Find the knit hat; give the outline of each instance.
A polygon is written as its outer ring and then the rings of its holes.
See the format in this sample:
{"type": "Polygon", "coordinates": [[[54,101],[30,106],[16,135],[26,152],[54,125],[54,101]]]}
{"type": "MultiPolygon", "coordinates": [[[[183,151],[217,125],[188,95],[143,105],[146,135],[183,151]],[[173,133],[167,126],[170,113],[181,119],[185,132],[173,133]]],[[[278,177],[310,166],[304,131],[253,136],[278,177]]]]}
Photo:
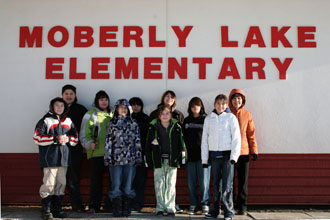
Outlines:
{"type": "Polygon", "coordinates": [[[68,84],[62,87],[62,95],[65,91],[66,90],[70,89],[71,90],[76,94],[76,87],[72,85],[68,84]]]}

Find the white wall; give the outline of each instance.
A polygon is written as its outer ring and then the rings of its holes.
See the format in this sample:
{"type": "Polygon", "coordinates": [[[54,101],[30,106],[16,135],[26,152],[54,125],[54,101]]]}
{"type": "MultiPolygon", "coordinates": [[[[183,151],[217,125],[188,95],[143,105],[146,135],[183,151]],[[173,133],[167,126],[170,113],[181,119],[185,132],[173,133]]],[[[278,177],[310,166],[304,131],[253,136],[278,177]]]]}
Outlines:
{"type": "Polygon", "coordinates": [[[96,91],[103,89],[109,93],[112,105],[117,98],[139,96],[145,101],[147,114],[159,103],[161,94],[168,89],[175,90],[178,98],[178,109],[185,113],[189,99],[196,95],[202,98],[209,113],[212,109],[214,97],[220,93],[228,94],[232,88],[240,88],[246,93],[247,101],[246,108],[252,113],[256,126],[257,139],[261,153],[329,153],[329,127],[330,118],[329,114],[330,50],[330,2],[326,0],[290,0],[267,1],[261,0],[239,1],[205,0],[207,1],[169,0],[165,1],[145,0],[132,1],[126,0],[102,0],[98,1],[76,0],[60,0],[56,1],[44,0],[23,1],[17,0],[0,0],[0,100],[1,104],[0,117],[2,124],[0,131],[0,152],[37,152],[37,148],[32,140],[34,126],[47,110],[51,98],[61,95],[61,86],[69,83],[77,86],[79,102],[90,108],[96,91]],[[139,57],[139,79],[114,79],[114,66],[112,62],[115,57],[139,57]],[[43,26],[43,48],[19,48],[19,30],[20,26],[43,26]],[[140,26],[144,29],[143,42],[145,46],[141,48],[122,48],[122,32],[124,24],[140,26]],[[167,57],[188,57],[188,79],[166,79],[167,68],[166,61],[167,57]],[[162,57],[164,61],[162,68],[163,80],[143,80],[143,57],[162,57]],[[94,28],[95,44],[88,48],[73,48],[73,30],[75,26],[90,26],[94,28]],[[245,80],[245,57],[260,57],[266,61],[265,71],[266,80],[258,80],[255,73],[254,80],[245,80]],[[114,26],[120,26],[117,36],[119,48],[98,48],[98,26],[114,26]],[[110,57],[111,61],[109,65],[110,79],[102,80],[90,80],[91,57],[110,57]],[[61,80],[45,80],[45,62],[47,57],[65,57],[63,68],[65,78],[61,80]],[[49,45],[46,38],[48,30],[57,25],[65,26],[71,34],[67,45],[61,48],[55,48],[49,45]],[[297,26],[316,26],[315,40],[317,44],[317,48],[297,48],[297,26]],[[271,48],[270,26],[291,26],[286,36],[294,48],[271,48]],[[224,57],[234,57],[241,79],[234,81],[230,76],[224,80],[217,80],[224,57]],[[250,26],[259,26],[267,48],[242,48],[250,26]],[[170,27],[174,25],[184,26],[194,25],[188,39],[186,48],[179,48],[176,36],[170,27]],[[287,80],[279,80],[277,70],[270,58],[277,57],[282,60],[292,56],[293,60],[287,72],[287,80]],[[205,80],[198,80],[198,64],[192,64],[192,57],[213,57],[213,64],[207,65],[207,75],[205,80]],[[68,69],[69,57],[78,57],[78,72],[86,72],[87,80],[69,80],[68,69]],[[166,40],[167,48],[149,48],[147,30],[150,25],[157,25],[157,39],[166,40]],[[221,48],[220,43],[220,26],[229,26],[229,35],[231,40],[238,40],[239,48],[221,48]]]}

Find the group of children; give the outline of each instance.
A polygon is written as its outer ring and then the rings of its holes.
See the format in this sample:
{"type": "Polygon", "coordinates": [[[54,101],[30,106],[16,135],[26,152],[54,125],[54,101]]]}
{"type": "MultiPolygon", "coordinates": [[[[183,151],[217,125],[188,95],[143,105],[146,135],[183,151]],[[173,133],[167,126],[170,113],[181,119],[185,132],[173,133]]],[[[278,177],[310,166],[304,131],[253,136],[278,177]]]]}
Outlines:
{"type": "MultiPolygon", "coordinates": [[[[218,95],[214,102],[214,110],[207,116],[201,98],[195,97],[190,100],[188,110],[189,116],[185,118],[181,112],[176,109],[176,94],[172,91],[166,91],[161,98],[161,102],[149,117],[143,113],[143,103],[140,98],[120,99],[116,102],[114,112],[110,108],[110,99],[105,91],[100,91],[96,94],[93,108],[85,113],[80,124],[79,141],[86,150],[90,165],[90,196],[89,213],[99,212],[102,200],[102,185],[104,169],[108,167],[110,180],[108,195],[106,201],[112,201],[113,217],[129,216],[132,210],[140,211],[144,204],[144,191],[148,168],[154,169],[154,184],[157,203],[156,208],[156,215],[174,216],[178,207],[175,202],[176,190],[177,169],[185,164],[186,168],[190,205],[189,214],[196,214],[200,208],[207,218],[217,218],[220,212],[220,202],[222,198],[225,220],[234,218],[233,193],[234,163],[241,164],[242,168],[238,169],[239,188],[237,204],[238,213],[243,215],[246,210],[248,165],[250,155],[256,161],[258,152],[254,132],[254,125],[250,113],[244,109],[245,97],[241,90],[232,90],[229,101],[225,95],[218,95]],[[210,195],[209,188],[211,172],[213,183],[213,204],[210,210],[210,195]],[[201,200],[199,204],[196,189],[197,179],[200,186],[200,194],[201,200]]],[[[49,219],[53,217],[63,218],[67,215],[61,210],[61,203],[64,193],[67,167],[71,167],[71,160],[75,146],[78,142],[77,124],[67,117],[68,103],[62,98],[54,98],[50,104],[50,111],[38,123],[35,130],[34,139],[39,146],[41,168],[44,172],[44,182],[40,189],[40,195],[42,199],[42,219],[49,219]]],[[[77,211],[83,209],[80,197],[73,200],[71,195],[73,190],[69,189],[72,207],[77,211]]],[[[65,85],[62,90],[62,97],[66,88],[73,90],[75,96],[76,90],[72,85],[65,85]]],[[[69,184],[72,178],[67,176],[69,184]]],[[[72,189],[79,189],[79,184],[72,189]]]]}

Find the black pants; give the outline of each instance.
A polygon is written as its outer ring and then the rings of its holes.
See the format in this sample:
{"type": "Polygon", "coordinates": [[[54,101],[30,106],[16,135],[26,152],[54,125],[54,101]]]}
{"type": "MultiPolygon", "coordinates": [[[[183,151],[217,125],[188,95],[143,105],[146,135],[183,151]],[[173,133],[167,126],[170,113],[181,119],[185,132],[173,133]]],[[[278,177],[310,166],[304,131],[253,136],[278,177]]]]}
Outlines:
{"type": "Polygon", "coordinates": [[[71,167],[68,167],[66,178],[67,178],[67,185],[69,190],[71,207],[78,208],[82,205],[80,190],[80,173],[83,150],[81,146],[71,147],[71,167]]]}
{"type": "Polygon", "coordinates": [[[133,187],[136,193],[136,196],[134,200],[132,205],[133,207],[134,208],[139,211],[139,210],[143,208],[144,204],[144,193],[147,176],[147,169],[145,166],[141,165],[136,167],[136,172],[135,177],[133,183],[133,187]]]}
{"type": "Polygon", "coordinates": [[[246,211],[247,207],[248,187],[249,164],[249,155],[241,155],[238,160],[238,161],[235,166],[237,172],[238,186],[238,192],[236,202],[236,206],[238,210],[246,211]]]}
{"type": "Polygon", "coordinates": [[[89,158],[90,164],[90,203],[89,208],[93,208],[95,211],[99,211],[100,209],[101,204],[102,200],[103,184],[103,175],[105,170],[104,163],[104,158],[102,157],[95,157],[90,159],[89,158]]]}

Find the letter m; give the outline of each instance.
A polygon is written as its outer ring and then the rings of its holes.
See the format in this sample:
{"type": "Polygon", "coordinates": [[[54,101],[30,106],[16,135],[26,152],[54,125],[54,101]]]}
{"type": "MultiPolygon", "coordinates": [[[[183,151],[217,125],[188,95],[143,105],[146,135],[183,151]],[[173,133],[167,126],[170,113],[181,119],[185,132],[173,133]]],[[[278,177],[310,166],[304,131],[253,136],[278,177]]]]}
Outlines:
{"type": "Polygon", "coordinates": [[[35,45],[35,47],[42,47],[42,31],[43,27],[41,26],[34,26],[31,33],[30,30],[28,26],[21,26],[20,29],[20,37],[19,46],[20,48],[29,47],[29,48],[34,47],[34,43],[35,45]]]}

